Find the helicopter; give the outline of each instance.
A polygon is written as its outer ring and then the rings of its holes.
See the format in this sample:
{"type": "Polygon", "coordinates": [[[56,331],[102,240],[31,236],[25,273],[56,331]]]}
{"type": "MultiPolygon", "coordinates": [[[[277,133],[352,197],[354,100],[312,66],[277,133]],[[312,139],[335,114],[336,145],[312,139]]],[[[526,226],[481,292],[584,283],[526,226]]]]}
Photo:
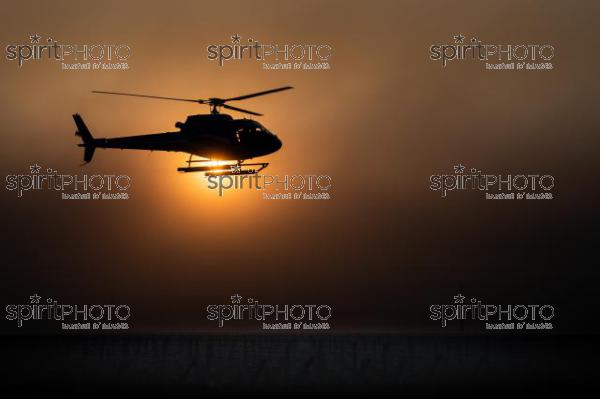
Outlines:
{"type": "Polygon", "coordinates": [[[104,148],[182,152],[190,154],[186,162],[187,166],[177,168],[181,172],[204,172],[206,176],[242,174],[255,174],[267,167],[270,163],[243,163],[247,160],[271,154],[279,150],[282,146],[281,140],[257,121],[250,119],[234,119],[231,115],[219,113],[220,107],[250,115],[263,116],[259,113],[226,104],[232,101],[238,101],[291,89],[291,85],[264,91],[228,98],[191,99],[105,91],[91,91],[95,93],[188,102],[193,102],[210,106],[210,114],[189,115],[184,123],[178,122],[174,125],[180,131],[110,138],[94,138],[79,114],[72,115],[78,130],[74,133],[84,141],[77,146],[84,148],[84,164],[91,162],[96,148],[104,148]],[[194,155],[204,159],[193,159],[194,155]]]}

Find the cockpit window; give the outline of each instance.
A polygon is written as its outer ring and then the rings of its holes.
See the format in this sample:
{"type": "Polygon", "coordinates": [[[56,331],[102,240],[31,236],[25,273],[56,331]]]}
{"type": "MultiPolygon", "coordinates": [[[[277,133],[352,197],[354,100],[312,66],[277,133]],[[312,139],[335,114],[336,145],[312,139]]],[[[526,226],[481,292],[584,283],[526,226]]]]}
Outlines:
{"type": "Polygon", "coordinates": [[[235,135],[237,142],[243,142],[261,131],[257,128],[248,126],[245,126],[237,129],[235,135]]]}
{"type": "Polygon", "coordinates": [[[249,123],[244,125],[237,128],[235,132],[235,138],[237,142],[243,142],[247,139],[256,135],[265,133],[266,129],[261,125],[255,122],[249,123]]]}

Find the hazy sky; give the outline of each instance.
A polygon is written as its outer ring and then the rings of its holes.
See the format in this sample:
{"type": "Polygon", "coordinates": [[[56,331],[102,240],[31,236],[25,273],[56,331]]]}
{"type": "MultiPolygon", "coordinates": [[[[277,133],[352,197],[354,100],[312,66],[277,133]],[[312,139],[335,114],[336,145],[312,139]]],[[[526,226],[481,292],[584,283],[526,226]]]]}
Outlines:
{"type": "Polygon", "coordinates": [[[125,43],[132,48],[129,71],[62,71],[56,62],[29,61],[21,68],[4,58],[0,64],[1,174],[26,173],[33,162],[69,174],[129,174],[132,178],[131,200],[101,202],[63,201],[53,192],[26,193],[22,199],[5,189],[0,191],[3,218],[1,302],[21,303],[34,293],[77,303],[130,303],[135,311],[131,324],[135,329],[202,330],[213,328],[203,312],[208,303],[226,303],[233,293],[261,299],[263,303],[330,303],[334,308],[333,326],[361,330],[381,329],[441,331],[428,317],[429,304],[446,303],[458,292],[500,303],[553,303],[561,310],[556,321],[563,331],[595,329],[583,319],[582,301],[595,301],[598,272],[591,257],[595,245],[589,235],[597,220],[598,127],[598,2],[480,1],[459,2],[385,1],[358,2],[282,1],[55,2],[47,3],[22,1],[3,4],[2,45],[29,43],[29,35],[37,34],[66,43],[125,43]],[[82,155],[71,114],[81,113],[95,137],[174,131],[174,123],[209,109],[195,104],[95,95],[90,90],[126,91],[187,98],[228,97],[285,85],[295,86],[294,90],[245,101],[241,106],[266,114],[256,119],[283,139],[283,149],[268,157],[270,174],[329,174],[334,181],[331,201],[265,201],[254,191],[231,192],[219,199],[199,175],[177,173],[185,154],[98,150],[92,163],[80,168],[82,155]],[[477,192],[454,193],[445,199],[429,189],[429,175],[449,173],[458,162],[494,174],[547,173],[556,177],[555,200],[515,202],[487,201],[477,192]],[[445,69],[429,59],[429,45],[450,42],[457,33],[489,43],[550,43],[556,48],[552,71],[487,71],[477,62],[450,63],[445,69]],[[233,33],[268,43],[327,43],[333,47],[330,71],[264,71],[257,62],[230,62],[221,68],[207,59],[206,45],[229,43],[233,33]]]}

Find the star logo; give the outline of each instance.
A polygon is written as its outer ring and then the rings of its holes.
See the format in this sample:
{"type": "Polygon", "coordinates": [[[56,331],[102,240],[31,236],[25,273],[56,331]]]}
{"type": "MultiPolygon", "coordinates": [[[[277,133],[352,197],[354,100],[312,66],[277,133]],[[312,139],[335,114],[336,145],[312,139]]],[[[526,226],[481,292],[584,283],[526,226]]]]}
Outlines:
{"type": "Polygon", "coordinates": [[[38,304],[41,298],[38,294],[33,294],[35,295],[30,296],[30,300],[32,304],[38,304]]]}
{"type": "Polygon", "coordinates": [[[465,38],[465,36],[461,34],[457,35],[455,35],[453,36],[455,43],[463,43],[465,38]]]}
{"type": "Polygon", "coordinates": [[[237,42],[239,45],[241,37],[239,34],[236,34],[231,36],[232,42],[232,43],[236,44],[237,42]]]}
{"type": "Polygon", "coordinates": [[[461,164],[454,166],[454,172],[457,173],[463,173],[465,169],[465,166],[461,164]]]}
{"type": "Polygon", "coordinates": [[[465,297],[461,294],[459,293],[458,295],[454,296],[454,303],[457,304],[462,304],[464,301],[465,297]]]}
{"type": "Polygon", "coordinates": [[[231,172],[237,174],[241,172],[241,166],[239,164],[235,164],[230,166],[231,172]]]}
{"type": "Polygon", "coordinates": [[[42,37],[36,34],[33,35],[29,36],[31,41],[31,43],[39,43],[41,38],[42,37]]]}
{"type": "Polygon", "coordinates": [[[30,166],[30,172],[34,174],[38,174],[40,172],[41,168],[42,167],[37,164],[35,164],[30,166]]]}
{"type": "Polygon", "coordinates": [[[240,295],[236,294],[230,297],[233,304],[239,304],[241,301],[242,297],[240,295]]]}

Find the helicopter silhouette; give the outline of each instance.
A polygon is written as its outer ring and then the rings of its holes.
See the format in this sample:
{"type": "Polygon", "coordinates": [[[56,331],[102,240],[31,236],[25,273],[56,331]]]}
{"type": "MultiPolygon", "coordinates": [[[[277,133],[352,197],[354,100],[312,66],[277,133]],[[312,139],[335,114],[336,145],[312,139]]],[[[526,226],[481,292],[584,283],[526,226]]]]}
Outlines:
{"type": "Polygon", "coordinates": [[[230,98],[190,99],[104,91],[91,91],[95,93],[189,102],[211,106],[211,114],[189,115],[184,123],[178,122],[174,125],[180,131],[111,138],[94,138],[79,114],[74,114],[73,118],[77,127],[75,134],[81,138],[83,143],[77,145],[84,148],[84,164],[91,162],[96,148],[104,148],[182,152],[190,154],[186,167],[181,167],[176,170],[183,172],[203,172],[207,175],[254,174],[267,167],[269,163],[243,163],[249,159],[267,155],[278,151],[282,145],[280,139],[257,121],[250,119],[235,119],[229,115],[219,113],[220,107],[256,116],[262,116],[262,114],[229,105],[228,102],[243,100],[291,89],[292,87],[287,86],[230,98]],[[205,159],[193,160],[194,155],[205,159]],[[220,161],[215,165],[213,161],[220,161]],[[192,166],[198,162],[199,166],[192,166]]]}

